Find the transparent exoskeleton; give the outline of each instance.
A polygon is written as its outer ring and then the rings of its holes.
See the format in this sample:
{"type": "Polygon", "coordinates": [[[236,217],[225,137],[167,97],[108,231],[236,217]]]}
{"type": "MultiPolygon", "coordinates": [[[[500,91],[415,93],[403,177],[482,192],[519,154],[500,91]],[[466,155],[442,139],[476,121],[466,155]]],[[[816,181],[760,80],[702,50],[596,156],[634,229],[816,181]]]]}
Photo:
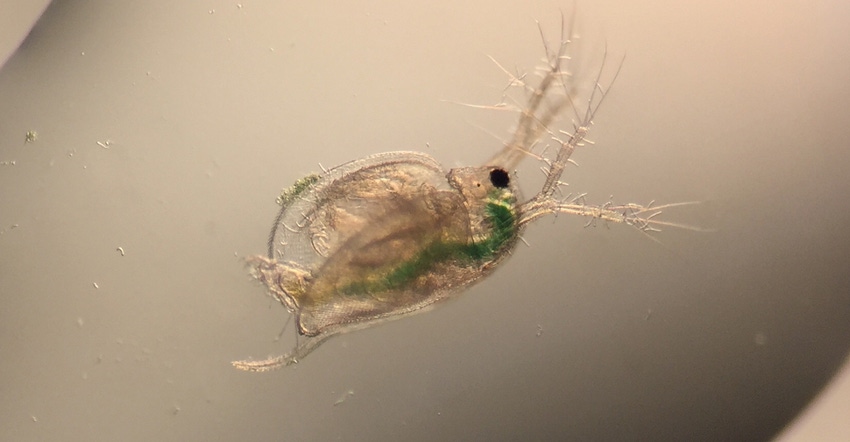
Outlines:
{"type": "Polygon", "coordinates": [[[578,112],[570,77],[563,69],[570,41],[562,20],[561,43],[554,51],[545,45],[547,62],[537,87],[528,87],[521,77],[512,76],[512,83],[525,89],[528,97],[513,135],[502,149],[482,166],[457,168],[447,171],[427,154],[412,152],[391,152],[372,155],[299,180],[277,199],[282,207],[270,235],[267,255],[247,258],[251,273],[295,317],[296,345],[290,353],[264,360],[234,361],[233,366],[248,371],[265,371],[296,363],[331,336],[420,312],[464,290],[493,271],[512,252],[526,224],[543,215],[565,213],[631,225],[644,232],[656,231],[655,225],[675,225],[654,219],[665,206],[650,207],[634,204],[593,206],[584,203],[583,198],[556,198],[561,176],[575,149],[583,145],[594,116],[608,90],[600,85],[601,66],[583,110],[578,112]],[[546,178],[541,191],[524,201],[512,173],[521,160],[529,155],[543,161],[546,178]],[[553,124],[564,109],[572,109],[575,116],[572,131],[553,131],[553,124]],[[547,136],[557,149],[552,159],[533,152],[541,138],[547,136]]]}

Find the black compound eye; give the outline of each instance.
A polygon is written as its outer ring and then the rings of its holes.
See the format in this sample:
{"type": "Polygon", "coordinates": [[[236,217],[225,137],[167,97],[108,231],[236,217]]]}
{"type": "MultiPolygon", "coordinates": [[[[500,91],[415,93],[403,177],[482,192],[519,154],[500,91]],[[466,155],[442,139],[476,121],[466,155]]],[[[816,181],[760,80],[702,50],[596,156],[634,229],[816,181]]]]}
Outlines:
{"type": "Polygon", "coordinates": [[[497,188],[507,188],[510,182],[510,178],[508,172],[501,168],[497,168],[490,171],[490,180],[493,186],[497,188]]]}

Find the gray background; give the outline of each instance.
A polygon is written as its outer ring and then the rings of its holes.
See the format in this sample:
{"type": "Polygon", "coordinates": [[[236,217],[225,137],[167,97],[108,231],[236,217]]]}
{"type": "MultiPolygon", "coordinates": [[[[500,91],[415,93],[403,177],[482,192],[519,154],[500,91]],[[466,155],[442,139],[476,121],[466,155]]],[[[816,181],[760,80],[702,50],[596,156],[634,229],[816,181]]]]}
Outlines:
{"type": "Polygon", "coordinates": [[[731,2],[625,1],[583,2],[578,9],[580,67],[595,69],[605,42],[614,56],[627,55],[625,66],[592,131],[596,145],[576,152],[581,167],[567,169],[571,190],[589,192],[591,201],[705,201],[703,205],[665,214],[666,218],[718,229],[715,233],[666,230],[660,246],[625,226],[582,228],[583,219],[546,219],[528,228],[527,241],[499,271],[455,301],[427,314],[333,339],[295,368],[266,374],[237,373],[229,360],[285,352],[291,343],[273,341],[287,317],[247,276],[239,257],[263,252],[279,190],[310,171],[385,150],[424,150],[448,166],[480,163],[498,148],[514,117],[450,104],[443,100],[487,104],[498,102],[507,79],[485,56],[528,70],[543,54],[534,19],[554,38],[560,10],[573,10],[560,2],[381,2],[289,4],[246,0],[242,2],[55,2],[0,73],[0,360],[0,440],[249,440],[624,439],[755,440],[771,438],[807,404],[841,364],[850,346],[850,277],[848,273],[848,87],[850,55],[846,2],[731,2]],[[24,143],[28,130],[38,131],[37,142],[24,143]]]}

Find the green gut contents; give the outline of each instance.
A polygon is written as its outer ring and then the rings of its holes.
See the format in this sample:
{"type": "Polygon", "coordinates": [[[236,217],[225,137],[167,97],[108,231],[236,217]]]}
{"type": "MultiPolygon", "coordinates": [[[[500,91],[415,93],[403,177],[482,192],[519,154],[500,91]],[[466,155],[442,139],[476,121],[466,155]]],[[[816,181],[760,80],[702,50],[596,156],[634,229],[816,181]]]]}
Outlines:
{"type": "Polygon", "coordinates": [[[516,218],[511,209],[497,202],[489,202],[486,207],[486,218],[492,226],[492,233],[483,241],[469,243],[434,241],[427,246],[415,257],[402,263],[379,278],[351,283],[341,288],[340,292],[346,295],[354,295],[371,294],[394,291],[403,288],[414,281],[419,277],[430,272],[436,265],[450,260],[454,260],[471,265],[494,257],[516,234],[516,218]]]}

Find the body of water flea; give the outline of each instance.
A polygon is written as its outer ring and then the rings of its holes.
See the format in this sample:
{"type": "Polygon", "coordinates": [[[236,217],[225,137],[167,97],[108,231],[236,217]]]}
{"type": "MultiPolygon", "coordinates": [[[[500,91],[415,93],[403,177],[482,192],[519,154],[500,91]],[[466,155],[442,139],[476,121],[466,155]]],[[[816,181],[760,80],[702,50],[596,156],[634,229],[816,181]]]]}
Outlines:
{"type": "Polygon", "coordinates": [[[772,7],[624,3],[569,6],[553,3],[527,4],[282,6],[261,2],[127,5],[55,1],[0,72],[0,291],[2,311],[0,431],[4,440],[84,439],[179,440],[203,438],[388,440],[479,439],[650,439],[763,440],[772,438],[811,401],[844,361],[850,344],[846,222],[847,90],[840,85],[850,72],[839,2],[772,7]]]}

